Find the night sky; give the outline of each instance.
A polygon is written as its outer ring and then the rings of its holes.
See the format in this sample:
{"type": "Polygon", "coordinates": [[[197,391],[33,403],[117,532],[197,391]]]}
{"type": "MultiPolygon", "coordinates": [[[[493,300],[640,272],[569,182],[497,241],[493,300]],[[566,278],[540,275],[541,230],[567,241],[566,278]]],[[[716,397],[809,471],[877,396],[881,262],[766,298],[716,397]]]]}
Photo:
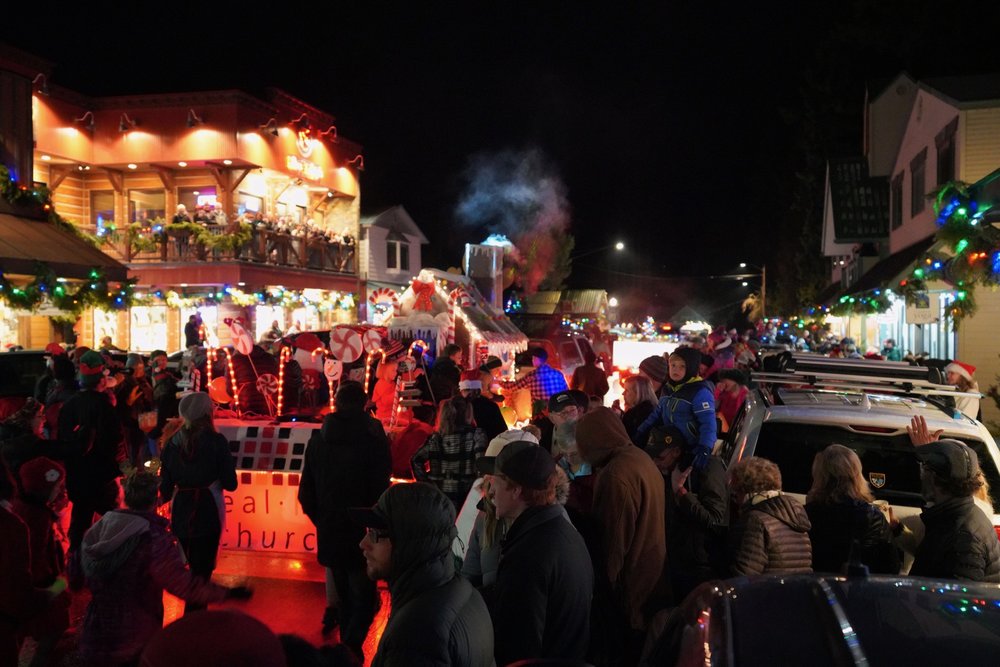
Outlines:
{"type": "Polygon", "coordinates": [[[52,82],[90,95],[169,92],[277,86],[336,116],[339,133],[363,145],[362,208],[364,214],[402,203],[430,239],[425,265],[458,266],[464,242],[482,240],[488,225],[460,220],[455,210],[468,194],[471,164],[483,164],[500,155],[539,156],[547,177],[563,184],[569,226],[579,253],[570,285],[640,293],[670,309],[687,301],[678,294],[697,294],[696,305],[720,308],[740,300],[739,283],[703,278],[733,271],[739,261],[769,264],[769,283],[790,251],[787,197],[803,164],[802,117],[820,87],[836,102],[820,113],[835,118],[806,149],[820,156],[860,152],[864,84],[886,81],[903,69],[920,76],[1000,71],[1000,52],[990,34],[998,2],[848,1],[833,2],[715,3],[641,3],[641,8],[576,2],[463,3],[475,8],[426,9],[382,3],[270,3],[260,10],[245,2],[222,9],[166,3],[78,3],[47,15],[3,22],[0,39],[54,62],[52,82]],[[628,245],[622,254],[608,248],[619,239],[628,245]]]}

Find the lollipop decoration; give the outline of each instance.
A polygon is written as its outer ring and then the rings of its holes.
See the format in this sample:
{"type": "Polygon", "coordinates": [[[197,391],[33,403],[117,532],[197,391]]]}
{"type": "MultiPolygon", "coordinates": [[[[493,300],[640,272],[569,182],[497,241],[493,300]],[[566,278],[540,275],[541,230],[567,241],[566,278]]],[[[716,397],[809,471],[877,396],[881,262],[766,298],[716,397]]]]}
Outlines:
{"type": "Polygon", "coordinates": [[[253,338],[244,326],[243,318],[225,318],[224,323],[229,326],[232,335],[234,346],[241,354],[250,355],[254,345],[253,338]]]}
{"type": "Polygon", "coordinates": [[[335,329],[331,334],[330,339],[330,350],[335,357],[345,363],[350,363],[360,358],[364,351],[363,341],[360,335],[355,331],[345,327],[335,329]]]}
{"type": "Polygon", "coordinates": [[[362,334],[363,347],[365,351],[370,354],[374,353],[382,347],[382,339],[381,335],[377,329],[369,329],[362,334]]]}

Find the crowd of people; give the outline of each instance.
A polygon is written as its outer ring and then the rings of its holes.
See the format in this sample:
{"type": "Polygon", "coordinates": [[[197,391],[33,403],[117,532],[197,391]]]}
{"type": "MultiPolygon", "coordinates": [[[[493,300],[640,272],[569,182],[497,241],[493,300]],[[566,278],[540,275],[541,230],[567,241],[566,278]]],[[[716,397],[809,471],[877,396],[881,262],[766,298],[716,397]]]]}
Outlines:
{"type": "MultiPolygon", "coordinates": [[[[423,378],[407,426],[387,433],[376,382],[372,396],[358,382],[340,382],[334,405],[308,443],[297,499],[317,530],[317,561],[325,568],[327,603],[320,621],[324,636],[339,628],[340,650],[325,659],[357,665],[378,608],[377,580],[388,582],[392,607],[372,664],[506,665],[524,659],[576,660],[603,665],[639,665],[669,638],[659,633],[681,600],[703,582],[742,574],[869,571],[1000,583],[1000,543],[994,533],[986,483],[975,452],[959,441],[942,439],[919,417],[910,424],[928,504],[919,521],[901,521],[875,500],[854,450],[834,444],[816,454],[805,504],[782,491],[781,470],[765,457],[747,457],[728,468],[716,451],[717,441],[742,407],[757,355],[751,342],[722,332],[681,345],[668,355],[648,357],[624,383],[622,405],[603,406],[609,383],[593,357],[567,382],[541,348],[531,350],[533,370],[514,383],[498,380],[499,360],[488,358],[477,368],[464,369],[461,348],[447,346],[423,378]],[[498,404],[502,393],[521,388],[531,393],[536,413],[521,429],[509,429],[498,404]],[[455,517],[472,512],[471,530],[459,536],[455,517]],[[392,484],[392,477],[413,477],[415,482],[392,484]]],[[[186,600],[185,619],[241,624],[240,618],[217,619],[206,605],[253,596],[247,586],[221,586],[211,581],[226,516],[221,493],[237,489],[237,476],[227,440],[214,429],[212,399],[200,391],[181,397],[163,352],[127,356],[121,369],[99,351],[48,347],[48,369],[29,400],[0,404],[3,473],[0,477],[0,528],[5,538],[0,576],[0,662],[14,660],[26,637],[35,639],[34,665],[47,664],[68,624],[69,597],[86,586],[91,597],[79,636],[79,654],[86,664],[127,665],[165,648],[163,624],[162,590],[186,600]],[[59,515],[72,507],[66,539],[61,539],[59,515]]],[[[295,655],[319,656],[314,647],[284,636],[273,641],[289,665],[295,655]]],[[[948,380],[971,380],[973,368],[953,361],[948,380]]],[[[385,363],[378,381],[393,384],[400,360],[385,363]]]]}

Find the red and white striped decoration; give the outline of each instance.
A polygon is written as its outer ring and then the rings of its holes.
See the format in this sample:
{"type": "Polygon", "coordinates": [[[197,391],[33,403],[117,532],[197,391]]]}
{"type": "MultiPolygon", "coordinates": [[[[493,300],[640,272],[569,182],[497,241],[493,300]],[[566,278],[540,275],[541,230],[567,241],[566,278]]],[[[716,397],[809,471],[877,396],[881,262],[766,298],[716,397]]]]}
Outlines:
{"type": "Polygon", "coordinates": [[[369,297],[370,304],[374,306],[379,303],[391,303],[393,307],[393,317],[400,315],[400,305],[398,297],[395,291],[390,288],[383,287],[373,291],[369,297]]]}
{"type": "Polygon", "coordinates": [[[455,343],[456,327],[456,308],[463,308],[471,306],[473,302],[470,296],[461,286],[451,291],[448,302],[450,316],[449,319],[449,326],[447,334],[447,343],[455,343]]]}

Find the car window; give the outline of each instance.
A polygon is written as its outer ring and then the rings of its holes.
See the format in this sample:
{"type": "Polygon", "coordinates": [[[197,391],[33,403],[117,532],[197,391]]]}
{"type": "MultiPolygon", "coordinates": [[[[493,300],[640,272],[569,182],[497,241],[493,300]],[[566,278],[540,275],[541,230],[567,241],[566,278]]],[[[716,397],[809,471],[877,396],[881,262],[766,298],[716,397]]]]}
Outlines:
{"type": "Polygon", "coordinates": [[[731,460],[736,444],[742,431],[747,418],[749,401],[744,401],[732,423],[728,432],[724,435],[721,447],[718,455],[727,463],[731,460]]]}
{"type": "Polygon", "coordinates": [[[884,436],[872,433],[859,433],[845,428],[827,425],[769,422],[765,422],[761,428],[753,454],[771,460],[777,464],[781,472],[783,488],[787,492],[803,494],[808,493],[812,480],[811,468],[815,454],[832,444],[841,444],[854,450],[861,460],[863,473],[868,480],[876,497],[885,499],[894,504],[915,507],[923,506],[919,469],[914,448],[906,435],[884,436]]]}
{"type": "Polygon", "coordinates": [[[574,341],[564,341],[560,343],[560,357],[561,367],[565,369],[572,366],[580,365],[584,362],[574,341]]]}

